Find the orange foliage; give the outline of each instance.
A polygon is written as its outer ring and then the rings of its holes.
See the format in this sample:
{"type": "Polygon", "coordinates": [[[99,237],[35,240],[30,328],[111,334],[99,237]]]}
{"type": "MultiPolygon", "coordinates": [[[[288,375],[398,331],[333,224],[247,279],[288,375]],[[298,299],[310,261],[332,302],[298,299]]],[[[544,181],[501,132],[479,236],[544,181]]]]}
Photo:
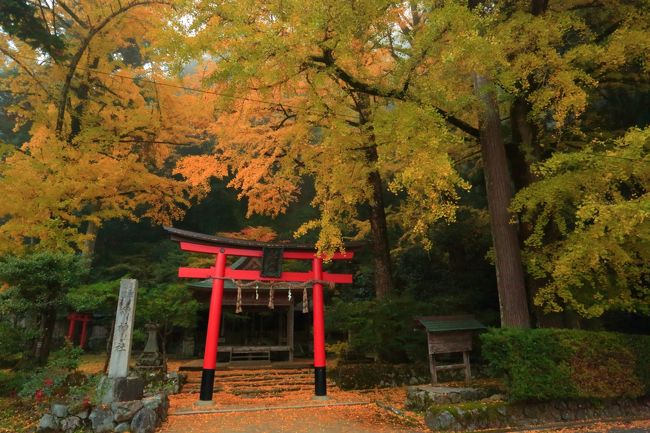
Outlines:
{"type": "Polygon", "coordinates": [[[254,240],[264,242],[269,242],[274,240],[277,238],[277,234],[272,228],[264,226],[260,226],[252,227],[250,226],[245,228],[238,232],[221,232],[217,234],[221,236],[229,237],[237,239],[254,240]]]}
{"type": "Polygon", "coordinates": [[[2,86],[24,96],[10,110],[20,126],[30,124],[30,138],[0,164],[0,187],[4,193],[0,214],[9,220],[0,227],[0,250],[15,250],[36,242],[38,247],[67,250],[84,249],[104,221],[115,218],[139,219],[148,218],[157,223],[169,224],[182,216],[192,200],[202,196],[208,191],[193,179],[182,181],[173,177],[170,168],[178,158],[177,149],[202,143],[212,112],[198,108],[208,103],[208,95],[183,90],[180,83],[168,74],[168,66],[161,61],[151,44],[158,39],[167,6],[155,1],[110,1],[83,0],[69,3],[70,12],[54,1],[52,17],[58,15],[70,18],[66,33],[65,61],[45,57],[27,45],[4,34],[0,35],[0,48],[8,57],[7,67],[17,73],[2,74],[2,86]],[[65,91],[66,75],[71,77],[69,88],[65,91]],[[78,65],[69,59],[79,58],[78,65]]]}

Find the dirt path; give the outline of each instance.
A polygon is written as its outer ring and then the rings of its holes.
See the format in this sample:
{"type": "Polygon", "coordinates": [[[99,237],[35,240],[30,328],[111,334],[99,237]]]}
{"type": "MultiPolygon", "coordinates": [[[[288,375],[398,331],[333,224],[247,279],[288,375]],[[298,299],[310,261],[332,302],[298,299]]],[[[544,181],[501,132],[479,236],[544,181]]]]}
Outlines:
{"type": "Polygon", "coordinates": [[[389,433],[393,432],[420,433],[424,432],[421,427],[409,425],[404,419],[374,405],[363,406],[343,406],[252,412],[171,416],[162,428],[159,433],[389,433]]]}

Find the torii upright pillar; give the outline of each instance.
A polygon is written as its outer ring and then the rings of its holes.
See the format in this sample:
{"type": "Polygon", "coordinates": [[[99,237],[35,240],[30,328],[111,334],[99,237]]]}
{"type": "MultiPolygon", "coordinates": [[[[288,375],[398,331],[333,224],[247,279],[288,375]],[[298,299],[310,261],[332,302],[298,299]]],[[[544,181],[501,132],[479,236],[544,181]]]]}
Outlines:
{"type": "Polygon", "coordinates": [[[218,342],[220,327],[223,296],[225,270],[227,256],[223,251],[216,254],[208,319],[207,331],[200,392],[200,401],[205,402],[212,402],[213,391],[218,348],[218,342]]]}
{"type": "MultiPolygon", "coordinates": [[[[325,341],[324,316],[324,302],[323,285],[319,282],[313,284],[312,298],[313,302],[313,327],[314,351],[315,397],[326,397],[327,392],[326,387],[326,364],[325,341]]],[[[322,258],[313,258],[312,270],[315,282],[316,281],[322,281],[322,258]]]]}

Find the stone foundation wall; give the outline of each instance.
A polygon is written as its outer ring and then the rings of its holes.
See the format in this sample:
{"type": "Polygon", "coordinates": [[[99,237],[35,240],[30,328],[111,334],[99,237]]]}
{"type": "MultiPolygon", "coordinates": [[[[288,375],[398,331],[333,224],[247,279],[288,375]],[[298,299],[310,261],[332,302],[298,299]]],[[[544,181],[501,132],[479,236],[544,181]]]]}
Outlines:
{"type": "Polygon", "coordinates": [[[621,399],[601,401],[561,401],[537,403],[525,403],[509,404],[505,402],[493,401],[482,401],[462,403],[453,406],[433,405],[426,410],[425,422],[432,431],[471,431],[475,430],[508,427],[513,428],[525,428],[548,423],[625,417],[632,418],[650,416],[650,397],[638,400],[628,399],[621,399]]]}
{"type": "MultiPolygon", "coordinates": [[[[121,433],[125,432],[136,433],[151,433],[167,419],[169,404],[168,394],[178,393],[186,377],[176,372],[172,372],[164,375],[154,374],[146,385],[143,399],[143,380],[137,377],[139,393],[119,393],[108,399],[106,404],[98,403],[93,405],[87,401],[79,401],[68,404],[56,403],[52,405],[49,412],[42,416],[38,429],[38,433],[76,433],[81,429],[98,433],[121,433]],[[127,401],[112,401],[119,398],[127,401]]],[[[101,383],[98,388],[98,401],[107,396],[102,391],[101,383]]]]}
{"type": "Polygon", "coordinates": [[[151,433],[166,420],[169,408],[169,400],[166,393],[161,393],[139,400],[116,402],[92,407],[76,406],[60,404],[53,404],[50,411],[41,418],[38,431],[42,433],[73,433],[82,428],[89,429],[96,433],[121,433],[125,432],[138,433],[151,433]]]}

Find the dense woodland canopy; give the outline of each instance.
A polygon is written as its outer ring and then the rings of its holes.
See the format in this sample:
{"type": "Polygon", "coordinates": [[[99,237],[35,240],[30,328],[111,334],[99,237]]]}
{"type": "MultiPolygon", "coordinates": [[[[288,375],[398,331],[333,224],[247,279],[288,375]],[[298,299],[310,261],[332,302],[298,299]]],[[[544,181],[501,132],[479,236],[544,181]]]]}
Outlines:
{"type": "MultiPolygon", "coordinates": [[[[368,246],[356,264],[355,286],[332,294],[343,301],[378,299],[379,304],[397,302],[408,312],[470,312],[501,326],[580,326],[619,313],[647,315],[650,311],[650,196],[650,2],[621,0],[395,1],[153,1],[53,1],[5,0],[0,3],[0,192],[0,252],[22,256],[41,252],[83,254],[93,261],[88,284],[133,275],[154,287],[177,288],[173,270],[184,258],[165,242],[159,225],[170,224],[208,233],[237,232],[249,226],[270,226],[284,239],[301,238],[314,241],[323,255],[342,248],[344,240],[366,240],[368,246]]],[[[10,273],[1,273],[8,286],[20,284],[10,273]]]]}

